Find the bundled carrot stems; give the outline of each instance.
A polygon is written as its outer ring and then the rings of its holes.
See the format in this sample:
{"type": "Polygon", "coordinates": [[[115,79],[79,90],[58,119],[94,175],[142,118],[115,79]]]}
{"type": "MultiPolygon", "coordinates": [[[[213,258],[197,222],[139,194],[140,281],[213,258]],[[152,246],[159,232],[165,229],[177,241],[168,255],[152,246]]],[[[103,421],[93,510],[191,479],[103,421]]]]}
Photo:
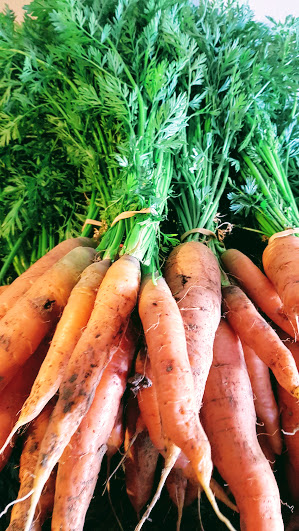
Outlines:
{"type": "Polygon", "coordinates": [[[113,482],[109,460],[124,444],[123,464],[127,493],[138,519],[128,523],[127,515],[115,513],[115,525],[139,529],[148,522],[166,487],[177,509],[176,530],[185,528],[185,514],[194,507],[202,527],[215,511],[214,528],[279,531],[284,528],[280,499],[297,504],[299,375],[296,345],[299,319],[298,266],[299,219],[295,173],[298,166],[296,133],[298,124],[295,73],[297,63],[295,21],[290,16],[283,25],[256,23],[249,8],[238,3],[202,0],[197,7],[187,0],[181,2],[120,0],[116,3],[71,0],[32,1],[21,25],[15,24],[11,10],[0,15],[0,62],[3,72],[0,83],[1,227],[1,283],[9,284],[0,294],[0,467],[9,479],[11,446],[27,427],[19,472],[20,488],[0,510],[11,531],[39,529],[50,515],[52,529],[98,529],[102,516],[87,513],[107,454],[109,499],[113,504],[113,482]],[[263,270],[237,249],[230,248],[235,224],[268,240],[265,251],[256,257],[263,270]],[[285,490],[272,469],[277,458],[290,486],[285,490]],[[218,508],[216,497],[231,510],[218,508]]]}

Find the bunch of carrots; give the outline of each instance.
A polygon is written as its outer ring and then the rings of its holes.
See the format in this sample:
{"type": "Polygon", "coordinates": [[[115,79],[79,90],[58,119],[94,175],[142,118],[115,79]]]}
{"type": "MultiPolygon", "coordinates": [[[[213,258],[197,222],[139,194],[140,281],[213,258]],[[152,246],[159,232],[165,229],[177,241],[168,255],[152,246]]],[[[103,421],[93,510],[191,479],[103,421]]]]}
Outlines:
{"type": "Polygon", "coordinates": [[[179,4],[120,1],[113,13],[106,14],[103,6],[97,23],[93,9],[79,0],[70,0],[68,9],[58,0],[61,11],[45,7],[41,14],[34,1],[31,14],[53,24],[45,38],[49,49],[34,62],[29,78],[24,77],[24,91],[35,75],[47,97],[47,115],[58,143],[65,134],[71,157],[80,157],[76,151],[84,130],[84,165],[88,152],[95,165],[95,151],[86,142],[97,145],[100,177],[95,186],[93,201],[104,205],[101,231],[93,238],[79,237],[62,241],[0,292],[0,467],[9,462],[12,446],[22,430],[26,429],[19,471],[20,488],[17,498],[1,509],[0,520],[10,511],[9,531],[39,530],[49,515],[53,531],[82,531],[105,454],[108,462],[107,493],[114,473],[110,466],[111,458],[122,448],[127,494],[137,514],[136,531],[147,521],[165,485],[178,510],[177,527],[179,531],[185,507],[199,500],[203,491],[214,512],[229,530],[235,527],[219,509],[216,497],[239,515],[241,531],[283,531],[280,494],[273,470],[276,456],[287,450],[288,503],[298,504],[299,353],[296,342],[299,331],[298,210],[272,121],[274,117],[258,109],[259,96],[269,85],[259,76],[255,53],[235,40],[236,25],[224,31],[221,6],[206,1],[197,9],[186,0],[179,4]],[[264,273],[241,251],[225,248],[225,236],[233,227],[219,215],[221,201],[228,186],[232,212],[251,211],[256,219],[253,229],[269,240],[262,257],[264,273]],[[69,93],[70,116],[54,98],[64,82],[69,93]],[[57,52],[50,61],[54,77],[49,78],[47,63],[55,43],[68,53],[67,65],[57,52]],[[170,208],[175,212],[177,235],[163,232],[170,208]],[[76,87],[83,70],[88,82],[76,87]],[[88,110],[95,126],[90,137],[88,110]],[[263,124],[268,123],[268,134],[264,134],[263,124]],[[78,57],[85,66],[78,68],[78,57]]]}

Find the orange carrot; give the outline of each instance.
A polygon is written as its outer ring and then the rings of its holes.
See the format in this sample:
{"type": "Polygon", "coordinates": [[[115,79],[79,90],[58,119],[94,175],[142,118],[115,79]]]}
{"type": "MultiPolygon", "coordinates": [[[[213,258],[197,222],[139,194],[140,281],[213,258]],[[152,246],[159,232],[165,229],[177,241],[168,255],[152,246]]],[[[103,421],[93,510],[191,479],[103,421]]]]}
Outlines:
{"type": "MultiPolygon", "coordinates": [[[[34,354],[18,372],[15,377],[0,394],[0,445],[2,446],[13,426],[17,418],[18,413],[29,393],[32,385],[49,347],[49,343],[50,337],[46,337],[42,342],[34,354]]],[[[8,460],[12,450],[12,446],[9,445],[0,457],[0,471],[4,467],[8,460]]]]}
{"type": "Polygon", "coordinates": [[[279,411],[273,392],[271,384],[269,370],[265,363],[257,356],[253,350],[244,343],[242,346],[254,397],[254,402],[256,413],[258,418],[264,425],[262,432],[266,438],[268,437],[269,444],[275,454],[280,455],[282,450],[282,441],[280,428],[279,411]]]}
{"type": "Polygon", "coordinates": [[[261,449],[262,450],[264,455],[268,461],[273,471],[275,462],[276,459],[275,454],[269,440],[269,436],[268,433],[265,433],[265,428],[262,422],[258,419],[257,420],[257,424],[256,428],[258,441],[261,449]]]}
{"type": "Polygon", "coordinates": [[[221,282],[219,265],[215,256],[207,246],[199,242],[191,241],[175,247],[167,260],[165,272],[165,278],[176,301],[181,313],[184,325],[189,359],[193,374],[197,405],[200,409],[206,381],[213,358],[213,342],[220,319],[221,311],[221,282]]]}
{"type": "Polygon", "coordinates": [[[61,385],[59,397],[42,444],[35,473],[34,490],[31,500],[31,504],[26,523],[24,521],[24,531],[29,531],[36,507],[41,491],[51,472],[91,405],[95,392],[103,371],[118,348],[122,337],[126,329],[130,315],[136,304],[140,281],[140,265],[136,259],[127,255],[124,255],[110,267],[99,289],[92,314],[86,327],[73,352],[64,374],[64,380],[61,385]]]}
{"type": "Polygon", "coordinates": [[[136,433],[139,413],[137,399],[131,398],[128,402],[126,414],[125,448],[126,454],[125,466],[126,490],[129,498],[139,518],[139,513],[148,501],[152,493],[159,452],[152,443],[146,428],[141,431],[136,438],[132,446],[131,442],[136,433]]]}
{"type": "Polygon", "coordinates": [[[235,278],[240,286],[253,302],[277,325],[293,337],[296,329],[296,322],[291,323],[283,311],[282,302],[273,285],[267,277],[262,272],[246,255],[235,249],[229,249],[220,256],[227,272],[235,278]]]}
{"type": "Polygon", "coordinates": [[[162,424],[165,439],[169,439],[168,452],[173,454],[174,463],[178,456],[177,451],[172,451],[171,447],[175,446],[181,449],[190,461],[197,478],[218,516],[231,528],[230,524],[220,513],[209,485],[212,471],[212,463],[210,453],[210,446],[205,433],[199,421],[192,374],[188,356],[183,321],[177,305],[164,279],[156,278],[156,285],[152,281],[152,277],[146,276],[142,283],[139,301],[139,313],[143,327],[154,378],[162,424]]]}
{"type": "Polygon", "coordinates": [[[283,236],[283,233],[278,233],[271,237],[267,246],[263,254],[263,264],[265,272],[267,276],[273,284],[282,301],[285,314],[291,319],[295,316],[299,320],[299,290],[298,286],[299,272],[299,238],[294,235],[287,235],[283,236]]]}
{"type": "Polygon", "coordinates": [[[112,429],[111,433],[107,442],[107,457],[109,461],[120,449],[124,441],[124,435],[125,435],[124,431],[123,410],[123,402],[121,402],[118,411],[113,428],[112,429]]]}
{"type": "Polygon", "coordinates": [[[88,266],[83,272],[80,279],[71,292],[67,304],[59,321],[48,352],[34,383],[30,394],[23,407],[19,418],[5,444],[6,446],[14,434],[19,428],[31,421],[40,413],[45,405],[57,391],[62,380],[64,369],[68,362],[72,352],[82,333],[90,317],[94,304],[97,291],[105,275],[110,263],[106,260],[101,262],[96,262],[88,266]]]}
{"type": "Polygon", "coordinates": [[[35,282],[33,286],[27,291],[18,304],[11,308],[0,322],[0,391],[4,388],[35,350],[52,325],[58,318],[67,301],[71,291],[78,280],[81,273],[94,259],[95,251],[91,248],[78,247],[71,251],[35,282]]]}
{"type": "MultiPolygon", "coordinates": [[[[281,386],[278,386],[278,391],[279,403],[281,411],[281,420],[283,431],[283,436],[286,444],[287,452],[287,469],[288,487],[295,502],[299,504],[299,402],[293,397],[289,396],[281,386]]],[[[285,344],[294,356],[298,368],[299,370],[299,345],[289,340],[286,340],[285,344]]],[[[287,339],[285,335],[280,336],[285,340],[287,339]]]]}
{"type": "Polygon", "coordinates": [[[294,360],[289,351],[281,341],[278,336],[272,328],[261,316],[251,302],[238,286],[226,286],[223,288],[224,308],[228,321],[243,342],[253,349],[260,358],[273,372],[278,382],[291,394],[299,398],[299,374],[294,360]]]}
{"type": "Polygon", "coordinates": [[[0,286],[0,297],[9,287],[9,285],[2,285],[4,286],[0,286]]]}
{"type": "MultiPolygon", "coordinates": [[[[26,498],[31,491],[33,483],[35,466],[37,461],[40,445],[49,422],[49,418],[54,406],[53,400],[46,405],[46,406],[40,415],[35,419],[33,423],[29,426],[26,439],[20,461],[20,469],[19,473],[20,487],[17,500],[24,500],[15,504],[12,510],[10,523],[8,531],[19,531],[22,527],[22,523],[30,501],[28,497],[26,498]]],[[[53,484],[54,478],[50,476],[49,481],[45,486],[36,513],[36,521],[31,529],[36,529],[37,524],[42,524],[47,515],[50,506],[52,510],[51,503],[54,499],[53,492],[53,484]]]]}
{"type": "Polygon", "coordinates": [[[219,325],[214,344],[214,355],[213,362],[206,385],[201,417],[212,447],[212,457],[215,465],[233,493],[240,513],[241,530],[252,531],[280,531],[284,529],[280,508],[280,497],[276,482],[270,467],[259,446],[256,435],[256,419],[251,388],[240,341],[227,323],[223,320],[219,325]]]}
{"type": "Polygon", "coordinates": [[[65,449],[59,461],[56,485],[54,509],[52,519],[52,530],[69,529],[78,531],[83,529],[86,512],[93,494],[101,466],[102,459],[107,449],[106,445],[116,420],[121,398],[126,387],[127,376],[129,371],[135,350],[135,336],[130,326],[122,339],[118,349],[104,371],[90,408],[65,449]]]}
{"type": "Polygon", "coordinates": [[[31,266],[29,269],[22,274],[10,285],[8,290],[5,290],[5,293],[1,293],[0,302],[0,319],[5,315],[8,310],[18,302],[20,298],[24,295],[37,279],[41,276],[57,262],[73,249],[80,246],[91,247],[95,247],[97,243],[93,239],[82,237],[74,238],[68,239],[62,242],[55,247],[31,266]]]}

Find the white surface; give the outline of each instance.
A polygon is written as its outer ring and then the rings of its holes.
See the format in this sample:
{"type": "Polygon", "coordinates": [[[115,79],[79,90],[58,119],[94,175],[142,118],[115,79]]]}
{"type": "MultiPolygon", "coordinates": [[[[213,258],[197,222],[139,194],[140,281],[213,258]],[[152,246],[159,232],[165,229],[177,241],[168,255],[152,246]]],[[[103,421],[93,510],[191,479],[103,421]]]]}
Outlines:
{"type": "Polygon", "coordinates": [[[242,3],[248,3],[251,8],[255,13],[255,15],[258,20],[265,21],[267,15],[273,18],[278,21],[284,21],[287,15],[291,14],[299,17],[299,0],[248,0],[248,2],[243,1],[242,3]]]}

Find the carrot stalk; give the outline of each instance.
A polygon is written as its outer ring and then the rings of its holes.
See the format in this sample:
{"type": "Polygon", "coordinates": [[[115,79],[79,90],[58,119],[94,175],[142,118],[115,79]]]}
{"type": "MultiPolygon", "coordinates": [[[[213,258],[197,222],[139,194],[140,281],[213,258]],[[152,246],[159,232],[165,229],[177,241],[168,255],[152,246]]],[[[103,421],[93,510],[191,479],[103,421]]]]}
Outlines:
{"type": "Polygon", "coordinates": [[[281,515],[279,491],[271,469],[258,444],[256,433],[256,418],[251,388],[240,341],[231,328],[225,321],[221,321],[215,338],[213,363],[208,377],[201,414],[202,420],[212,446],[212,460],[223,478],[228,484],[235,498],[237,506],[240,512],[241,530],[252,531],[282,531],[284,527],[281,515]]]}
{"type": "Polygon", "coordinates": [[[14,376],[18,370],[34,352],[43,338],[47,334],[53,323],[57,320],[66,304],[69,296],[81,273],[94,259],[96,253],[92,248],[77,247],[71,251],[35,282],[31,288],[27,291],[18,304],[11,308],[0,322],[0,390],[2,390],[14,376]]]}
{"type": "Polygon", "coordinates": [[[35,381],[29,396],[24,404],[19,418],[14,427],[0,451],[3,451],[19,428],[31,421],[40,413],[45,405],[54,395],[57,391],[62,380],[64,369],[68,362],[72,352],[82,333],[90,317],[94,304],[97,291],[103,279],[110,262],[106,260],[101,262],[96,262],[90,265],[83,271],[80,279],[71,292],[67,304],[59,321],[48,352],[35,381]]]}
{"type": "Polygon", "coordinates": [[[272,328],[262,317],[251,302],[238,286],[225,286],[223,288],[224,308],[228,321],[243,342],[253,349],[260,358],[273,372],[278,382],[292,395],[299,398],[299,377],[297,368],[293,357],[272,328]]]}
{"type": "Polygon", "coordinates": [[[76,346],[70,359],[64,375],[64,380],[61,385],[59,398],[55,408],[42,444],[36,469],[30,508],[23,531],[29,531],[39,497],[43,487],[51,472],[91,405],[95,392],[103,371],[118,348],[123,335],[127,327],[130,315],[136,303],[140,280],[140,266],[137,260],[127,255],[124,255],[109,268],[98,292],[94,308],[86,328],[76,346]]]}
{"type": "Polygon", "coordinates": [[[14,306],[19,300],[31,287],[37,279],[45,273],[57,262],[73,249],[80,246],[87,247],[95,247],[96,243],[93,239],[82,237],[77,238],[72,238],[65,240],[59,244],[32,265],[28,270],[23,273],[15,280],[12,283],[5,291],[0,294],[0,319],[6,314],[8,310],[14,306]]]}

